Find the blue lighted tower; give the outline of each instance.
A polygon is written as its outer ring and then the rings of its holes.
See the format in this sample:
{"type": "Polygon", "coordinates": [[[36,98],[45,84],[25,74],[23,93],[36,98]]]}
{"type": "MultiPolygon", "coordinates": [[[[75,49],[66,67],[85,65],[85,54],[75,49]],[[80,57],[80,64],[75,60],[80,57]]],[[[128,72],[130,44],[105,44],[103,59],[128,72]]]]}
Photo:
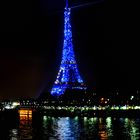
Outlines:
{"type": "Polygon", "coordinates": [[[63,45],[62,58],[60,68],[58,74],[51,91],[51,94],[54,95],[58,96],[64,93],[66,89],[73,89],[86,90],[86,87],[80,75],[78,70],[77,65],[73,48],[72,38],[72,34],[70,20],[70,10],[71,10],[68,6],[68,0],[66,0],[66,5],[64,13],[64,40],[63,45]]]}

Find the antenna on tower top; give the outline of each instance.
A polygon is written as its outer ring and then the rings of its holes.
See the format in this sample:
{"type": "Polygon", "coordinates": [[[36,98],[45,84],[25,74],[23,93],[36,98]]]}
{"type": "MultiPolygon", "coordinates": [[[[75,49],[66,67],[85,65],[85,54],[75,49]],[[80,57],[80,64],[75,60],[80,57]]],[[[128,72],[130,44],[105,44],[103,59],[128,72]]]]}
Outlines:
{"type": "Polygon", "coordinates": [[[68,8],[68,0],[66,0],[66,8],[68,8]]]}

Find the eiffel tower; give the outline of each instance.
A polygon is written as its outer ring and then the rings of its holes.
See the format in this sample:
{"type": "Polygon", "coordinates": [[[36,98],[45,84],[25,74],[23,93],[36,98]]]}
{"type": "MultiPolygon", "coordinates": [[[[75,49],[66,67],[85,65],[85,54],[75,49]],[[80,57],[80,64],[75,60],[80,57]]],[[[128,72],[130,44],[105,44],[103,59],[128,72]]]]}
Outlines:
{"type": "Polygon", "coordinates": [[[64,13],[64,38],[63,45],[62,58],[58,74],[51,91],[52,96],[53,95],[60,96],[62,94],[68,89],[86,90],[86,87],[80,75],[78,70],[76,61],[73,47],[72,38],[72,33],[70,21],[70,14],[71,10],[68,6],[68,0],[66,0],[66,5],[64,13]]]}

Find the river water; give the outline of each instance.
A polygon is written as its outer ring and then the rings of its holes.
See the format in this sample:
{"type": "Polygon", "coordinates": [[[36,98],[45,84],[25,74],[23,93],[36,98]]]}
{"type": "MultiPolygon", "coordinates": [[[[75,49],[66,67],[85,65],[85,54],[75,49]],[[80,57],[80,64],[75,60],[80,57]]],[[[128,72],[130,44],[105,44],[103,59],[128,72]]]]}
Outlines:
{"type": "Polygon", "coordinates": [[[138,118],[125,118],[117,117],[119,118],[105,117],[104,118],[100,117],[58,117],[40,116],[39,118],[33,119],[31,114],[26,115],[24,114],[25,115],[20,115],[19,120],[20,121],[6,121],[0,120],[0,140],[25,140],[23,139],[32,140],[30,139],[37,140],[140,140],[140,119],[138,118]]]}

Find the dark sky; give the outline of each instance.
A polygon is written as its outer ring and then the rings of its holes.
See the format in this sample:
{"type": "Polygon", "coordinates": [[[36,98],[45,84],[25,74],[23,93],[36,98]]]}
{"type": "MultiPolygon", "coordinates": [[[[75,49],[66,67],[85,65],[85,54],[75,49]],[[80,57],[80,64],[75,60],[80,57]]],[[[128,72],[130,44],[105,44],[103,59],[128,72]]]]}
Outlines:
{"type": "MultiPolygon", "coordinates": [[[[0,1],[0,68],[0,99],[8,98],[27,97],[25,96],[36,97],[44,90],[49,90],[55,80],[59,67],[63,41],[63,14],[64,0],[26,0],[22,1],[16,0],[13,1],[9,0],[0,1]]],[[[139,40],[139,9],[138,4],[126,1],[124,2],[116,0],[112,1],[107,1],[106,0],[98,3],[83,7],[72,9],[71,18],[72,18],[73,42],[79,69],[80,72],[87,85],[91,88],[96,88],[97,92],[105,92],[114,90],[125,91],[133,90],[136,91],[139,87],[140,71],[139,64],[139,53],[138,49],[140,45],[139,40]]],[[[70,0],[70,6],[75,6],[90,2],[95,2],[92,0],[70,0]]]]}

